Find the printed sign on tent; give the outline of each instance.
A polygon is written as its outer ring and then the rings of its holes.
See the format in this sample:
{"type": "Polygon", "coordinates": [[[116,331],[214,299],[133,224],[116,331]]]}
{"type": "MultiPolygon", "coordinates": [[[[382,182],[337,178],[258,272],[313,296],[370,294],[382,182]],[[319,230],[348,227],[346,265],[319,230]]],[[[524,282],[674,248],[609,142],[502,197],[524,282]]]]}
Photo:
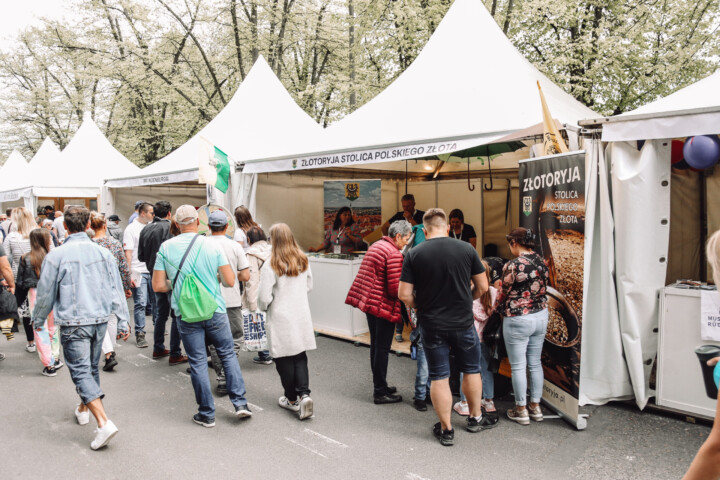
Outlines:
{"type": "Polygon", "coordinates": [[[720,292],[716,291],[701,291],[701,336],[702,340],[708,340],[720,342],[720,292]]]}
{"type": "Polygon", "coordinates": [[[355,221],[359,226],[361,236],[364,237],[378,228],[381,224],[381,180],[353,180],[351,181],[324,181],[324,224],[325,230],[331,228],[339,209],[343,207],[350,207],[355,221]]]}
{"type": "Polygon", "coordinates": [[[571,154],[563,154],[541,158],[521,163],[519,168],[520,190],[520,223],[522,227],[531,228],[536,236],[536,249],[543,257],[550,272],[550,284],[548,290],[549,323],[543,348],[542,359],[545,380],[543,399],[551,406],[568,417],[577,421],[579,415],[578,406],[581,352],[582,314],[583,310],[585,191],[585,152],[571,154]]]}

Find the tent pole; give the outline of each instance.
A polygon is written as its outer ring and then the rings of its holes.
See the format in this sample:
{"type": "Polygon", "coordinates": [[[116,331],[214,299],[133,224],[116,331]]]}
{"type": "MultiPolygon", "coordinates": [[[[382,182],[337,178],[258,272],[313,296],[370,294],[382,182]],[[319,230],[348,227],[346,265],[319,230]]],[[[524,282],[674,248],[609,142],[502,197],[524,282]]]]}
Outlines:
{"type": "MultiPolygon", "coordinates": [[[[467,160],[468,174],[467,180],[468,184],[468,189],[469,191],[473,191],[475,190],[475,186],[473,185],[471,185],[471,180],[470,161],[468,156],[467,160]]],[[[492,178],[491,181],[492,183],[492,178]]]]}

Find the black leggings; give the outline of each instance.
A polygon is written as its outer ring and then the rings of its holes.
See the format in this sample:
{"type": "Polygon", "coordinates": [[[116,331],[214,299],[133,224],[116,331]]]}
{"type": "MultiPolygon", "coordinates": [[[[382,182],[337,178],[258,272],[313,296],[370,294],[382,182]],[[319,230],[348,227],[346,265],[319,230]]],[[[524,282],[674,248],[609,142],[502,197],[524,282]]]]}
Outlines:
{"type": "MultiPolygon", "coordinates": [[[[34,333],[30,317],[22,317],[22,321],[23,325],[26,335],[27,342],[34,342],[34,333]]],[[[28,299],[28,289],[16,288],[15,295],[18,307],[21,307],[24,302],[28,299]]]]}
{"type": "Polygon", "coordinates": [[[279,357],[275,357],[274,361],[284,389],[285,396],[290,402],[294,402],[299,397],[310,394],[309,383],[309,374],[308,369],[307,356],[305,352],[293,356],[279,357]]]}

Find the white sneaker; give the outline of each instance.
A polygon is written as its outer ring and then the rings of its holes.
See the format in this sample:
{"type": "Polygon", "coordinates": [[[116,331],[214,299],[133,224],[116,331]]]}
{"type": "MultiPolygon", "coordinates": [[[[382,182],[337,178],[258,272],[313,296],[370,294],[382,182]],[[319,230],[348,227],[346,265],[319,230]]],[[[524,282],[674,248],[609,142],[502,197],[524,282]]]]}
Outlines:
{"type": "Polygon", "coordinates": [[[108,419],[104,426],[96,430],[96,434],[95,438],[91,443],[91,449],[97,450],[107,445],[112,438],[112,437],[116,435],[118,431],[118,429],[111,420],[108,419]]]}
{"type": "Polygon", "coordinates": [[[469,416],[469,405],[465,402],[459,401],[454,404],[453,408],[455,412],[462,416],[469,416]]]}
{"type": "Polygon", "coordinates": [[[299,419],[303,420],[312,416],[313,414],[313,401],[308,395],[304,395],[299,402],[299,419]]]}
{"type": "Polygon", "coordinates": [[[299,412],[300,408],[299,404],[296,399],[294,403],[289,401],[286,396],[283,396],[279,398],[278,403],[280,407],[290,410],[294,412],[299,412]]]}
{"type": "Polygon", "coordinates": [[[30,353],[32,353],[36,352],[36,348],[35,344],[27,344],[25,348],[26,351],[30,353]]]}
{"type": "Polygon", "coordinates": [[[76,418],[79,425],[85,425],[89,423],[90,411],[88,410],[84,412],[80,412],[79,409],[80,404],[76,407],[75,414],[76,418]]]}

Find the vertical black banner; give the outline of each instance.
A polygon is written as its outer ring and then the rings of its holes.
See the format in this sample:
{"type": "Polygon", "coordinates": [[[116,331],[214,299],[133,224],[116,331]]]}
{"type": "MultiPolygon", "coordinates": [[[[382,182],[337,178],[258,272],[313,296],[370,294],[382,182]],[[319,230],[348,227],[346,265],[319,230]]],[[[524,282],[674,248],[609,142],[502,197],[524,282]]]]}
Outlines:
{"type": "Polygon", "coordinates": [[[521,163],[519,169],[520,193],[520,226],[533,229],[538,244],[536,249],[544,258],[550,272],[550,284],[548,291],[549,322],[542,355],[542,360],[545,379],[543,399],[549,404],[572,419],[578,419],[578,407],[582,327],[584,264],[585,178],[585,156],[582,152],[545,157],[521,163]]]}

